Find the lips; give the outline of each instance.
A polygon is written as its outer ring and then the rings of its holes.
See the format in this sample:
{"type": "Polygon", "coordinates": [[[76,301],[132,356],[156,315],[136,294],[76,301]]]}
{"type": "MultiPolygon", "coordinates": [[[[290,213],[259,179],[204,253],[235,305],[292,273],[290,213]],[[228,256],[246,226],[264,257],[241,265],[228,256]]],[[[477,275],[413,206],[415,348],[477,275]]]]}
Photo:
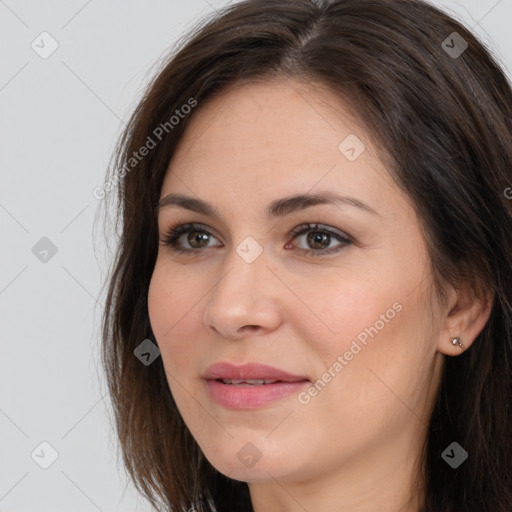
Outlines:
{"type": "Polygon", "coordinates": [[[211,399],[225,408],[233,410],[241,410],[256,409],[267,406],[298,393],[311,383],[306,376],[292,374],[271,366],[255,363],[251,363],[239,366],[224,362],[215,364],[209,367],[203,376],[205,380],[207,390],[211,399]]]}
{"type": "Polygon", "coordinates": [[[226,384],[239,385],[244,383],[248,385],[265,385],[277,382],[286,382],[290,383],[310,380],[306,376],[291,374],[280,369],[267,365],[256,363],[250,363],[240,366],[236,366],[226,362],[223,362],[214,364],[207,369],[203,377],[208,380],[218,380],[222,381],[226,384]]]}
{"type": "Polygon", "coordinates": [[[239,379],[220,379],[224,384],[235,385],[266,385],[274,383],[280,381],[269,379],[245,379],[247,380],[239,379]]]}

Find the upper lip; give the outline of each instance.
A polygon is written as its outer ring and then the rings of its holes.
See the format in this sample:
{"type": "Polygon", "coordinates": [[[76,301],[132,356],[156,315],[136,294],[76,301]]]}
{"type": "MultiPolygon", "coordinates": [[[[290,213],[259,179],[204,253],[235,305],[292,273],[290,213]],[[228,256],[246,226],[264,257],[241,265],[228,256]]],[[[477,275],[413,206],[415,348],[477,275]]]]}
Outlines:
{"type": "Polygon", "coordinates": [[[268,365],[256,363],[249,363],[242,365],[236,365],[226,362],[219,362],[208,367],[204,375],[205,379],[213,380],[217,379],[248,380],[265,379],[286,382],[296,382],[309,380],[306,376],[294,375],[277,368],[268,365]]]}

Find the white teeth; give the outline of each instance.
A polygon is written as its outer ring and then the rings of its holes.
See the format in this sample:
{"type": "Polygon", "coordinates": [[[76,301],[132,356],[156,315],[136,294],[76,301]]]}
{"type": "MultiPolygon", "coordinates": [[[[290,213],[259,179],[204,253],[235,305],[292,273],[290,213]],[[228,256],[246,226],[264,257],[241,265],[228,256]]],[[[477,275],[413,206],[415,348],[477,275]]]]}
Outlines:
{"type": "Polygon", "coordinates": [[[240,385],[246,384],[249,385],[261,385],[268,384],[276,382],[275,380],[265,379],[222,379],[223,384],[240,385]]]}

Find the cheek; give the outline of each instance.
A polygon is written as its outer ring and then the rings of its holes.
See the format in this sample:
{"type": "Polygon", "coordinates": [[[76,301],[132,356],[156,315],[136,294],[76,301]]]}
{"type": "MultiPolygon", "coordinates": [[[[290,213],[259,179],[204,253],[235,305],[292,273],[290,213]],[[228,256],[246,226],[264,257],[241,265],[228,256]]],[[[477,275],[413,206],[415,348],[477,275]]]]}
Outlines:
{"type": "Polygon", "coordinates": [[[405,399],[408,395],[415,402],[413,390],[426,373],[433,356],[432,329],[425,313],[426,308],[424,287],[419,287],[412,293],[403,291],[412,289],[408,282],[417,281],[417,276],[390,275],[364,279],[359,275],[354,274],[349,278],[340,277],[336,280],[340,285],[317,286],[297,287],[298,295],[307,298],[308,311],[303,304],[296,306],[294,328],[302,342],[309,345],[310,365],[317,379],[322,379],[330,391],[324,392],[321,383],[318,387],[323,397],[319,399],[329,410],[330,404],[349,403],[348,410],[355,410],[363,404],[378,408],[396,399],[389,388],[405,399]]]}
{"type": "Polygon", "coordinates": [[[353,341],[357,341],[362,348],[369,346],[369,341],[392,331],[392,324],[399,323],[403,304],[399,301],[401,293],[395,285],[387,286],[375,280],[364,279],[354,274],[348,277],[342,275],[330,278],[328,282],[321,285],[308,283],[294,285],[294,290],[299,298],[304,298],[301,304],[296,299],[292,314],[294,318],[290,320],[301,339],[312,345],[314,351],[323,355],[324,363],[329,362],[324,358],[328,355],[330,359],[351,349],[353,341]]]}
{"type": "Polygon", "coordinates": [[[355,432],[366,433],[378,425],[387,426],[388,432],[410,418],[412,411],[416,411],[419,417],[431,371],[430,365],[434,355],[434,346],[419,296],[391,295],[366,304],[365,313],[356,317],[348,308],[343,312],[344,324],[341,319],[338,325],[340,329],[336,344],[331,342],[323,348],[325,367],[335,375],[329,382],[327,392],[321,391],[318,402],[328,414],[339,418],[342,424],[351,425],[355,432]],[[367,422],[363,428],[359,421],[367,422]]]}
{"type": "Polygon", "coordinates": [[[166,282],[164,274],[157,262],[150,283],[148,291],[148,313],[153,333],[159,342],[164,336],[165,332],[171,328],[173,324],[173,319],[175,312],[173,297],[173,291],[174,287],[172,282],[166,282]]]}
{"type": "Polygon", "coordinates": [[[182,362],[197,344],[189,341],[197,337],[197,331],[200,324],[200,300],[203,295],[196,287],[194,279],[190,277],[180,278],[180,273],[175,268],[172,272],[166,270],[165,266],[157,262],[152,277],[148,291],[148,313],[152,329],[158,343],[165,364],[168,360],[182,362]],[[169,353],[173,355],[172,359],[166,357],[169,353]]]}

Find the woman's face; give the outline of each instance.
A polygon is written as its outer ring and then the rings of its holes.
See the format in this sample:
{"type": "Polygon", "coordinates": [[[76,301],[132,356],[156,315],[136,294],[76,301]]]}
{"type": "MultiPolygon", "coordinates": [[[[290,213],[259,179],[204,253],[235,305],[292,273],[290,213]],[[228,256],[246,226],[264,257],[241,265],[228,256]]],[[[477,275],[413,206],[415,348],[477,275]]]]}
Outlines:
{"type": "Polygon", "coordinates": [[[170,389],[186,425],[213,466],[233,479],[251,482],[304,482],[343,473],[354,475],[372,460],[372,468],[384,475],[412,462],[424,431],[442,364],[436,348],[440,334],[436,306],[429,310],[430,268],[419,222],[408,199],[392,181],[363,130],[345,112],[341,103],[327,90],[282,81],[236,88],[197,108],[171,162],[162,187],[161,199],[176,193],[207,204],[217,214],[168,200],[157,217],[162,241],[173,225],[200,224],[175,239],[177,250],[161,241],[149,291],[148,304],[152,328],[160,349],[170,389]],[[345,197],[337,202],[307,201],[309,195],[327,195],[345,197]],[[255,367],[239,368],[250,363],[268,365],[293,377],[255,367]],[[227,362],[236,368],[221,367],[206,379],[210,366],[227,362]],[[276,383],[236,382],[237,378],[282,381],[276,383]],[[221,377],[235,379],[231,385],[214,379],[221,377]],[[295,195],[303,199],[283,201],[295,195]]]}

